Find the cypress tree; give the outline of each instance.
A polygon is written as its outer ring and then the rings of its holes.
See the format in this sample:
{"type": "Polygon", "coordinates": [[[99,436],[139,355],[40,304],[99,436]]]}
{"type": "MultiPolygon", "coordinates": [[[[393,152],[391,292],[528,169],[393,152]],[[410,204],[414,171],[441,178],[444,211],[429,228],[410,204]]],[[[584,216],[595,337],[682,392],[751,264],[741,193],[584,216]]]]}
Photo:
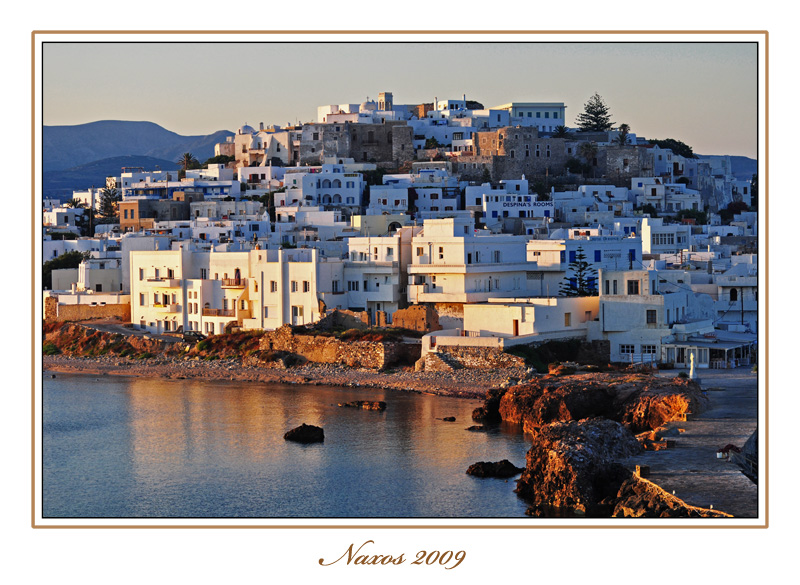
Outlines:
{"type": "Polygon", "coordinates": [[[612,123],[609,109],[599,94],[595,93],[584,105],[584,111],[578,117],[577,123],[581,131],[606,131],[612,128],[612,123]]]}

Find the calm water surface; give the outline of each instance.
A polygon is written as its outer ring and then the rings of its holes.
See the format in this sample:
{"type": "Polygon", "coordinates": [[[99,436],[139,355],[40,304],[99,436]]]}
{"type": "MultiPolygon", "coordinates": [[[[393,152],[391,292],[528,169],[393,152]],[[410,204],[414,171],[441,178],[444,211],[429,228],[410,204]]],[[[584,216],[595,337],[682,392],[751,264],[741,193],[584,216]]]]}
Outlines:
{"type": "Polygon", "coordinates": [[[56,517],[522,517],[526,506],[513,492],[515,480],[480,479],[465,475],[466,468],[474,462],[507,459],[522,467],[529,444],[517,427],[502,426],[484,434],[463,430],[472,425],[471,412],[480,402],[393,391],[182,380],[159,380],[59,374],[53,380],[47,372],[43,384],[43,516],[56,517]],[[326,440],[321,444],[303,445],[284,441],[283,433],[303,423],[323,426],[326,440]],[[354,400],[384,400],[388,408],[384,413],[337,407],[335,403],[354,400]],[[455,415],[455,423],[436,419],[455,415]]]}

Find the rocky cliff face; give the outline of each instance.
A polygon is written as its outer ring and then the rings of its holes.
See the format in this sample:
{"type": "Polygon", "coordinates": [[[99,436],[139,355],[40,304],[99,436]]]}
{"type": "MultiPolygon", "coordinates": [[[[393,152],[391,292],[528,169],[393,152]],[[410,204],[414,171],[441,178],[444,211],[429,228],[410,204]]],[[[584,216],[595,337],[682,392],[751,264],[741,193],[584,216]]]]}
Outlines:
{"type": "Polygon", "coordinates": [[[550,515],[553,510],[595,517],[609,515],[608,504],[600,504],[606,499],[615,495],[620,485],[630,475],[614,460],[638,453],[641,449],[637,440],[630,432],[617,422],[602,418],[593,418],[580,421],[557,422],[531,429],[533,444],[526,457],[526,467],[518,483],[516,492],[532,506],[527,513],[534,515],[550,515]]]}
{"type": "Polygon", "coordinates": [[[527,433],[540,426],[557,421],[569,421],[598,416],[618,421],[635,433],[657,429],[666,422],[679,419],[687,412],[699,413],[707,406],[707,401],[696,382],[679,378],[667,379],[648,374],[583,374],[571,376],[546,376],[511,388],[501,397],[498,411],[504,421],[522,424],[527,433]]]}
{"type": "Polygon", "coordinates": [[[717,510],[706,509],[688,505],[682,500],[670,494],[652,482],[632,474],[621,484],[615,497],[607,504],[613,504],[614,508],[611,516],[624,518],[633,517],[638,518],[645,517],[652,518],[656,517],[665,518],[712,518],[731,517],[731,515],[717,510]]]}
{"type": "Polygon", "coordinates": [[[633,474],[616,461],[638,453],[641,448],[636,438],[620,423],[601,418],[591,418],[580,421],[556,422],[540,427],[533,431],[533,444],[526,457],[526,467],[518,483],[516,492],[531,505],[527,512],[531,516],[575,515],[593,517],[680,517],[684,518],[705,517],[729,517],[725,513],[691,506],[652,483],[633,474]]]}
{"type": "Polygon", "coordinates": [[[166,342],[143,336],[124,335],[117,333],[105,333],[78,324],[68,323],[48,323],[43,330],[43,344],[55,349],[50,350],[72,357],[91,357],[109,354],[119,356],[144,357],[160,354],[175,354],[184,349],[185,345],[166,342]]]}
{"type": "Polygon", "coordinates": [[[628,373],[608,374],[590,374],[545,376],[510,388],[505,392],[495,390],[488,393],[484,407],[476,410],[480,420],[492,421],[492,417],[519,424],[532,436],[532,445],[526,457],[526,466],[517,486],[518,495],[530,503],[528,514],[536,516],[579,515],[594,517],[678,517],[725,516],[723,513],[691,507],[653,484],[634,475],[617,461],[640,452],[643,446],[651,442],[665,422],[682,419],[685,414],[702,412],[707,402],[696,382],[680,378],[662,378],[646,373],[628,373]]]}

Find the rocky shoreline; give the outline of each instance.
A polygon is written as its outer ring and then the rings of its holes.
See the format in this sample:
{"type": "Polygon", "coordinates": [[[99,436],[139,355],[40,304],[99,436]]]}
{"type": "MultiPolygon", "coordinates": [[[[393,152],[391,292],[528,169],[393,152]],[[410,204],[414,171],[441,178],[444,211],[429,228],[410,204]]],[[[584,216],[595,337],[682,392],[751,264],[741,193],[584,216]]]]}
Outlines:
{"type": "Polygon", "coordinates": [[[650,373],[630,372],[543,376],[509,388],[489,391],[483,406],[474,410],[473,419],[480,422],[507,422],[521,425],[532,438],[532,445],[526,456],[526,464],[515,490],[529,505],[527,514],[533,516],[638,517],[729,517],[727,513],[690,506],[619,462],[647,450],[654,450],[668,431],[664,424],[704,411],[708,402],[697,383],[683,378],[659,378],[650,373]]]}
{"type": "Polygon", "coordinates": [[[285,369],[276,364],[258,366],[243,365],[238,359],[201,360],[196,358],[166,357],[162,356],[144,359],[128,359],[117,356],[75,357],[60,355],[43,355],[42,360],[43,371],[95,375],[111,375],[168,379],[194,379],[285,384],[348,386],[407,391],[473,399],[484,399],[488,389],[508,385],[510,380],[521,379],[527,374],[524,368],[511,368],[491,370],[474,370],[462,369],[449,372],[414,372],[410,366],[384,371],[365,368],[352,368],[340,365],[308,363],[285,369]]]}

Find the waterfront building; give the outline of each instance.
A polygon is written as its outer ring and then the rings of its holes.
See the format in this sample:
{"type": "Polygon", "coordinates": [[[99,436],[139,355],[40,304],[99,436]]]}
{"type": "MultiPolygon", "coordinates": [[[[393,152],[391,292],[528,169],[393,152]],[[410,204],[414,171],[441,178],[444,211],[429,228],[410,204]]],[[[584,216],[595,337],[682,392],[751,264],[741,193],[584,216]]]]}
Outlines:
{"type": "Polygon", "coordinates": [[[460,307],[465,303],[482,302],[491,297],[515,297],[527,295],[527,273],[531,266],[526,260],[526,245],[527,237],[504,234],[493,234],[487,230],[476,230],[473,219],[467,218],[430,219],[424,222],[422,231],[412,239],[412,255],[408,270],[409,275],[408,296],[409,303],[429,303],[442,306],[440,313],[440,323],[444,310],[452,311],[451,318],[460,325],[463,317],[460,307]]]}
{"type": "Polygon", "coordinates": [[[328,288],[318,287],[320,283],[330,286],[337,266],[341,271],[341,259],[320,259],[315,249],[269,250],[254,250],[238,252],[199,251],[187,242],[172,250],[151,252],[135,251],[130,253],[131,303],[131,322],[140,328],[154,333],[195,330],[207,334],[219,334],[237,327],[248,329],[274,329],[285,324],[301,325],[317,321],[320,316],[319,293],[332,291],[328,288]]]}
{"type": "MultiPolygon", "coordinates": [[[[627,270],[621,271],[600,269],[599,273],[600,289],[598,321],[589,326],[589,340],[607,340],[610,344],[610,358],[611,362],[644,363],[656,363],[667,360],[679,367],[688,367],[689,356],[684,353],[667,356],[662,344],[686,336],[711,334],[714,330],[713,322],[714,316],[713,301],[708,295],[696,295],[691,287],[671,285],[660,279],[660,272],[655,270],[627,270]]],[[[696,367],[709,367],[709,357],[707,353],[696,356],[696,367]]]]}

